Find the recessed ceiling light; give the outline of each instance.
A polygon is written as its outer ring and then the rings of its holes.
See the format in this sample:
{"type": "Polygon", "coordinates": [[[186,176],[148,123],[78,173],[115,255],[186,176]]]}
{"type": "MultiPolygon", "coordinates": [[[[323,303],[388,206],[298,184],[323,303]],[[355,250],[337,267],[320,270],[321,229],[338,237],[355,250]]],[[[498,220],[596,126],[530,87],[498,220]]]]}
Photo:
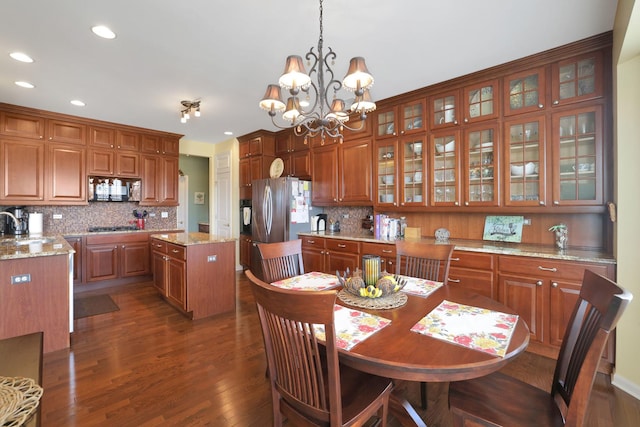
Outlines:
{"type": "Polygon", "coordinates": [[[70,102],[71,104],[76,106],[80,106],[82,107],[86,105],[83,101],[79,100],[71,100],[70,102]]]}
{"type": "Polygon", "coordinates": [[[21,62],[30,63],[34,62],[34,61],[31,57],[24,53],[20,52],[12,52],[11,54],[10,52],[10,57],[16,60],[21,62]]]}
{"type": "Polygon", "coordinates": [[[24,81],[16,81],[15,84],[21,87],[26,88],[33,88],[36,87],[32,84],[28,82],[24,81]]]}
{"type": "Polygon", "coordinates": [[[101,25],[97,25],[97,26],[92,27],[92,32],[98,36],[107,39],[113,39],[117,36],[116,35],[112,30],[105,26],[101,25]]]}
{"type": "Polygon", "coordinates": [[[229,131],[225,131],[224,134],[228,136],[234,135],[233,134],[233,132],[229,131]]]}

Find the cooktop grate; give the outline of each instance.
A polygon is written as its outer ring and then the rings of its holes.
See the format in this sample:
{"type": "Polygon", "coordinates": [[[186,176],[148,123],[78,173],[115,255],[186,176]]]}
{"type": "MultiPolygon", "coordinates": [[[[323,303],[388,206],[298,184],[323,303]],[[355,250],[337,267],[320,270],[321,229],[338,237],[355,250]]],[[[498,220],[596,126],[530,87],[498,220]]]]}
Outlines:
{"type": "Polygon", "coordinates": [[[134,225],[126,225],[124,226],[101,226],[89,227],[88,230],[90,232],[98,232],[119,231],[131,231],[139,229],[134,225]]]}

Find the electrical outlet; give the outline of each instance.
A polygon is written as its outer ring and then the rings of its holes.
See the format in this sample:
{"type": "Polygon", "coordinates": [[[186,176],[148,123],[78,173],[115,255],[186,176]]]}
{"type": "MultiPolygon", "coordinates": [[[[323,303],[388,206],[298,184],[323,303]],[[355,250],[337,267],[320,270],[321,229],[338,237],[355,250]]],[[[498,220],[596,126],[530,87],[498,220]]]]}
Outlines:
{"type": "Polygon", "coordinates": [[[168,212],[161,212],[161,218],[168,218],[168,212]]]}
{"type": "Polygon", "coordinates": [[[207,258],[207,262],[213,262],[217,261],[217,255],[209,255],[207,258]]]}
{"type": "Polygon", "coordinates": [[[62,219],[62,214],[53,214],[53,219],[62,219]]]}
{"type": "Polygon", "coordinates": [[[349,218],[349,214],[343,214],[342,217],[343,219],[347,219],[349,218]]]}
{"type": "Polygon", "coordinates": [[[525,218],[523,221],[523,225],[529,225],[530,227],[531,223],[531,219],[529,218],[525,218]]]}
{"type": "Polygon", "coordinates": [[[31,278],[30,274],[23,274],[19,275],[11,276],[11,284],[19,284],[24,283],[31,282],[31,278]]]}
{"type": "Polygon", "coordinates": [[[156,215],[156,213],[152,212],[150,214],[149,212],[149,217],[155,217],[156,215]]]}

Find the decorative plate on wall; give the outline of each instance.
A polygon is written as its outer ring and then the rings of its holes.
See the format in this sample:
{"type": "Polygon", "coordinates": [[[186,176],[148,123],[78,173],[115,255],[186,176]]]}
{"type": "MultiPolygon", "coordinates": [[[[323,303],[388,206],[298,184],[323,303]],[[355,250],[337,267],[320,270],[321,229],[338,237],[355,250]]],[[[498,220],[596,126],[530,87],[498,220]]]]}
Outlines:
{"type": "Polygon", "coordinates": [[[282,159],[281,158],[277,158],[275,159],[274,159],[270,166],[270,177],[273,178],[278,178],[282,175],[284,168],[284,164],[282,159]]]}

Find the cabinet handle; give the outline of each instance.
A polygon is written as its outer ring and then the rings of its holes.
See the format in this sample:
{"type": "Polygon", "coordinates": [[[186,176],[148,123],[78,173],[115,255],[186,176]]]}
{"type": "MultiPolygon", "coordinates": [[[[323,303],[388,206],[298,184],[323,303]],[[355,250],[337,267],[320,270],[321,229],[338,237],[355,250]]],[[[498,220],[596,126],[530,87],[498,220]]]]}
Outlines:
{"type": "Polygon", "coordinates": [[[460,258],[451,258],[451,261],[460,261],[460,258]]]}
{"type": "Polygon", "coordinates": [[[393,261],[391,260],[390,260],[386,262],[390,265],[393,265],[393,261]]]}
{"type": "Polygon", "coordinates": [[[385,253],[392,253],[392,250],[388,250],[382,249],[382,252],[385,253]]]}
{"type": "Polygon", "coordinates": [[[538,269],[542,271],[557,272],[557,268],[553,267],[554,268],[548,268],[540,266],[538,266],[538,269]]]}
{"type": "Polygon", "coordinates": [[[315,244],[315,241],[313,240],[307,240],[307,243],[311,244],[315,244]]]}
{"type": "Polygon", "coordinates": [[[541,281],[537,281],[536,284],[538,286],[542,286],[543,282],[541,281]]]}
{"type": "Polygon", "coordinates": [[[558,286],[558,283],[556,282],[552,282],[552,285],[551,286],[555,288],[559,287],[558,286]]]}
{"type": "Polygon", "coordinates": [[[341,248],[346,248],[346,245],[344,244],[338,244],[337,246],[341,248]]]}
{"type": "Polygon", "coordinates": [[[448,278],[448,282],[456,283],[460,283],[461,281],[460,279],[456,279],[448,278]]]}
{"type": "Polygon", "coordinates": [[[175,249],[174,249],[173,248],[172,253],[177,253],[180,251],[175,249]]]}

